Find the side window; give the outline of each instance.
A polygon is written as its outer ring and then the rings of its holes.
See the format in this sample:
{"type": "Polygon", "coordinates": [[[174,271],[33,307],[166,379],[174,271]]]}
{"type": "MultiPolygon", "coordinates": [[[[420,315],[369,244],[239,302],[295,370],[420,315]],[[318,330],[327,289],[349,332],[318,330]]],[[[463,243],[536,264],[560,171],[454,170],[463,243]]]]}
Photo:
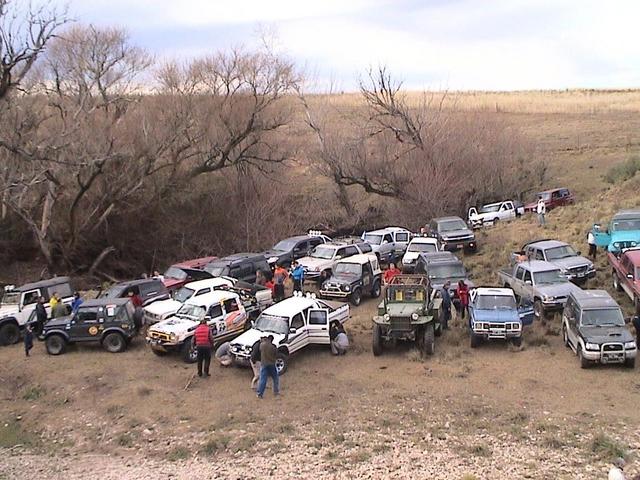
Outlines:
{"type": "Polygon", "coordinates": [[[372,273],[371,264],[368,262],[364,264],[363,263],[362,268],[363,276],[368,274],[371,275],[372,273]]]}
{"type": "Polygon", "coordinates": [[[524,281],[527,282],[527,281],[531,282],[532,280],[531,272],[526,270],[524,272],[524,281]]]}
{"type": "Polygon", "coordinates": [[[97,323],[98,319],[98,312],[97,308],[84,308],[79,310],[76,316],[76,321],[79,323],[97,323]]]}
{"type": "Polygon", "coordinates": [[[516,270],[515,277],[519,280],[523,280],[524,274],[524,270],[522,267],[518,267],[516,270]]]}
{"type": "Polygon", "coordinates": [[[207,316],[211,317],[212,319],[215,318],[222,316],[222,306],[219,304],[215,304],[211,306],[210,307],[207,313],[207,316]]]}
{"type": "Polygon", "coordinates": [[[311,238],[309,241],[309,249],[313,249],[314,247],[323,243],[321,239],[319,238],[311,238]]]}
{"type": "Polygon", "coordinates": [[[23,294],[23,298],[22,301],[23,306],[30,305],[36,303],[38,299],[40,296],[40,290],[35,289],[37,290],[28,291],[23,294]]]}
{"type": "Polygon", "coordinates": [[[357,247],[353,246],[349,246],[344,249],[343,257],[346,257],[354,255],[358,253],[357,247]]]}
{"type": "Polygon", "coordinates": [[[202,295],[204,294],[212,292],[210,288],[203,288],[205,289],[198,290],[194,295],[195,296],[193,297],[202,295]]]}
{"type": "Polygon", "coordinates": [[[534,258],[537,260],[544,260],[544,256],[542,250],[538,249],[535,249],[535,253],[534,258]]]}
{"type": "Polygon", "coordinates": [[[431,222],[429,225],[429,229],[431,233],[437,233],[438,231],[437,224],[435,222],[431,222]]]}
{"type": "Polygon", "coordinates": [[[340,256],[341,258],[345,258],[346,254],[346,248],[341,248],[337,249],[335,256],[340,256]]]}
{"type": "Polygon", "coordinates": [[[224,308],[227,314],[228,313],[233,312],[239,310],[239,307],[236,301],[236,299],[229,299],[225,301],[224,302],[224,308]]]}
{"type": "Polygon", "coordinates": [[[405,243],[409,241],[409,237],[408,233],[401,232],[396,234],[396,241],[405,243]]]}
{"type": "Polygon", "coordinates": [[[56,292],[59,294],[60,298],[67,298],[72,296],[73,294],[71,287],[68,283],[64,283],[64,284],[57,285],[54,287],[56,292]]]}
{"type": "Polygon", "coordinates": [[[383,243],[392,243],[393,241],[392,235],[390,234],[385,234],[383,238],[383,243]]]}
{"type": "Polygon", "coordinates": [[[309,310],[309,325],[327,325],[328,319],[327,312],[323,310],[309,310]]]}
{"type": "Polygon", "coordinates": [[[301,313],[298,313],[292,318],[290,327],[292,328],[299,329],[303,327],[304,325],[304,319],[301,313]]]}
{"type": "Polygon", "coordinates": [[[310,243],[307,240],[299,242],[295,247],[294,250],[295,253],[301,253],[306,252],[309,248],[310,243]]]}

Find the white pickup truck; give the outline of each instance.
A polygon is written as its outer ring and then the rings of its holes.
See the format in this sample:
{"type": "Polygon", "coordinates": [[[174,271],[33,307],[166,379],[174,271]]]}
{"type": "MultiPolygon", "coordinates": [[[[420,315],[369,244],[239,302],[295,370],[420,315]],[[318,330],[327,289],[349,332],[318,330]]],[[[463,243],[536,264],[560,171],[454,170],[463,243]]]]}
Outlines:
{"type": "Polygon", "coordinates": [[[410,231],[401,227],[386,227],[386,228],[374,231],[364,232],[361,237],[363,241],[371,245],[373,251],[381,262],[394,262],[404,254],[411,239],[412,235],[410,231]]]}
{"type": "Polygon", "coordinates": [[[275,344],[278,350],[276,365],[279,374],[283,374],[287,370],[290,355],[311,344],[330,345],[329,327],[332,322],[337,321],[343,323],[349,319],[350,315],[349,305],[341,303],[318,299],[308,296],[297,295],[288,298],[270,307],[263,312],[254,323],[252,328],[231,342],[230,349],[234,363],[238,365],[249,366],[252,346],[264,336],[273,335],[275,344]]]}
{"type": "Polygon", "coordinates": [[[514,219],[524,214],[524,205],[520,202],[509,200],[483,205],[479,210],[475,207],[470,207],[468,214],[468,224],[473,228],[480,228],[486,225],[495,225],[501,221],[506,221],[514,219]]]}

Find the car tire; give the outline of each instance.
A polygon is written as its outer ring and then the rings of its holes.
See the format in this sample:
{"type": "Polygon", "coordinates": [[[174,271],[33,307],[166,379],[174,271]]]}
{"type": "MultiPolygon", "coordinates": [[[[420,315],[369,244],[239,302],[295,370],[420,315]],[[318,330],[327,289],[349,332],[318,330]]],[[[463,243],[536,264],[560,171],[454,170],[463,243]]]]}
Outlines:
{"type": "Polygon", "coordinates": [[[58,355],[62,354],[66,351],[67,343],[65,338],[61,335],[57,334],[54,334],[47,337],[45,341],[45,346],[48,354],[53,355],[58,355]]]}
{"type": "Polygon", "coordinates": [[[471,331],[470,340],[470,347],[474,349],[478,347],[480,343],[481,340],[479,336],[472,332],[471,331]]]}
{"type": "Polygon", "coordinates": [[[372,334],[372,351],[374,356],[380,356],[383,352],[383,347],[382,328],[379,324],[374,324],[372,334]]]}
{"type": "Polygon", "coordinates": [[[435,352],[435,335],[433,321],[425,326],[423,337],[423,351],[426,356],[432,356],[435,352]]]}
{"type": "Polygon", "coordinates": [[[379,280],[375,281],[373,287],[371,291],[371,297],[374,298],[379,298],[379,297],[381,293],[381,284],[379,280]]]}
{"type": "Polygon", "coordinates": [[[627,368],[631,369],[635,368],[635,358],[627,358],[629,359],[625,359],[624,366],[627,368]]]}
{"type": "Polygon", "coordinates": [[[583,352],[581,347],[578,347],[578,357],[580,361],[580,365],[582,369],[585,369],[590,367],[591,366],[591,362],[584,357],[583,352]]]}
{"type": "Polygon", "coordinates": [[[612,274],[612,282],[614,290],[619,292],[622,291],[622,286],[621,286],[617,272],[614,271],[612,274]]]}
{"type": "Polygon", "coordinates": [[[497,216],[495,219],[494,217],[493,223],[492,221],[494,227],[498,225],[499,224],[499,220],[500,220],[497,216]]]}
{"type": "Polygon", "coordinates": [[[535,318],[540,321],[545,319],[545,316],[544,307],[541,300],[540,299],[536,299],[533,304],[534,314],[535,318]]]}
{"type": "Polygon", "coordinates": [[[438,337],[442,336],[443,331],[442,326],[443,325],[439,324],[435,327],[434,333],[435,331],[435,336],[438,337]]]}
{"type": "Polygon", "coordinates": [[[277,354],[275,366],[279,376],[283,375],[287,371],[288,367],[288,361],[289,355],[284,352],[279,351],[277,354]]]}
{"type": "Polygon", "coordinates": [[[563,342],[566,348],[570,348],[568,334],[566,326],[564,322],[563,321],[562,332],[563,338],[563,342]]]}
{"type": "Polygon", "coordinates": [[[17,343],[20,339],[20,329],[17,324],[13,323],[5,323],[0,329],[0,345],[9,345],[17,343]]]}
{"type": "Polygon", "coordinates": [[[183,343],[181,347],[181,357],[185,363],[194,364],[197,360],[197,349],[196,349],[193,336],[189,337],[191,338],[186,339],[183,343]]]}
{"type": "Polygon", "coordinates": [[[357,307],[361,304],[362,298],[362,292],[360,288],[356,288],[351,294],[350,297],[350,301],[352,305],[357,307]]]}
{"type": "Polygon", "coordinates": [[[123,335],[119,333],[115,332],[111,332],[104,337],[102,341],[102,345],[105,350],[111,353],[118,353],[123,352],[126,348],[127,343],[123,335]]]}
{"type": "Polygon", "coordinates": [[[511,343],[516,347],[521,347],[522,345],[522,336],[518,337],[515,337],[511,339],[511,343]]]}

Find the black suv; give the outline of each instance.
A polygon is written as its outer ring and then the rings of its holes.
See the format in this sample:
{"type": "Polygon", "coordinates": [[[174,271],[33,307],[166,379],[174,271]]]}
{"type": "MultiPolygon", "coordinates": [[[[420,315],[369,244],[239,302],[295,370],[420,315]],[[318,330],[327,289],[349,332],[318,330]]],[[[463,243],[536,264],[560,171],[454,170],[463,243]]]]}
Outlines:
{"type": "Polygon", "coordinates": [[[170,299],[170,293],[162,281],[155,278],[148,278],[129,281],[116,284],[100,294],[99,298],[111,299],[122,298],[127,298],[131,292],[139,297],[142,302],[143,307],[148,305],[158,300],[170,299]]]}
{"type": "Polygon", "coordinates": [[[206,265],[203,269],[215,277],[225,276],[235,278],[253,284],[256,282],[256,272],[260,270],[266,272],[271,271],[264,254],[248,253],[239,253],[218,259],[206,265]]]}
{"type": "Polygon", "coordinates": [[[138,332],[140,326],[134,322],[134,308],[131,302],[125,298],[101,298],[88,300],[82,303],[75,314],[64,317],[52,319],[45,324],[43,332],[47,352],[52,355],[60,355],[66,351],[67,345],[78,342],[99,342],[104,349],[112,353],[116,353],[124,351],[133,338],[138,332]]]}
{"type": "Polygon", "coordinates": [[[307,234],[287,238],[280,241],[269,250],[262,252],[270,266],[281,264],[286,267],[290,267],[293,261],[306,256],[318,245],[332,241],[329,237],[320,234],[316,235],[307,234]]]}
{"type": "Polygon", "coordinates": [[[443,287],[446,281],[450,281],[450,293],[453,299],[455,299],[458,280],[463,280],[470,289],[474,287],[473,282],[469,280],[469,276],[461,260],[450,252],[434,252],[432,253],[422,253],[418,258],[415,269],[415,273],[427,275],[431,284],[434,289],[439,289],[443,287]]]}
{"type": "Polygon", "coordinates": [[[437,238],[442,250],[452,251],[462,249],[465,251],[477,252],[477,246],[474,233],[460,217],[451,216],[433,219],[429,224],[428,229],[428,235],[437,238]]]}

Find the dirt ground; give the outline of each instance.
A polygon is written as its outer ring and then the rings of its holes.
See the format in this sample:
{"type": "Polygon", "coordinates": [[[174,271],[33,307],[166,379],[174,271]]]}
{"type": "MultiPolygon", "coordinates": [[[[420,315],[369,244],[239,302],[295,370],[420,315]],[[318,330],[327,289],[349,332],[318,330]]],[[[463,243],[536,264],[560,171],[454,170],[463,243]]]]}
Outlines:
{"type": "MultiPolygon", "coordinates": [[[[371,352],[371,319],[378,301],[368,300],[353,310],[347,326],[353,349],[345,357],[332,357],[326,348],[310,348],[295,356],[282,380],[282,395],[275,399],[269,390],[262,401],[249,389],[250,370],[215,366],[211,379],[196,379],[185,389],[196,368],[173,356],[156,358],[140,338],[124,354],[109,354],[96,347],[76,347],[60,357],[47,356],[43,345],[38,343],[27,360],[20,345],[0,349],[0,479],[96,478],[111,479],[218,478],[222,479],[285,478],[586,479],[604,478],[612,458],[624,456],[629,460],[628,473],[639,473],[640,418],[638,370],[602,367],[581,370],[575,356],[561,344],[558,317],[526,331],[522,350],[496,342],[471,351],[467,334],[459,321],[436,342],[436,355],[424,360],[411,345],[400,345],[375,358],[371,352]]],[[[638,205],[639,184],[610,189],[599,177],[610,166],[637,152],[640,139],[639,117],[631,111],[598,114],[511,114],[514,126],[528,133],[548,162],[554,183],[575,188],[581,203],[549,215],[549,229],[540,233],[531,217],[480,234],[481,253],[464,259],[478,285],[495,283],[495,271],[506,264],[508,252],[526,240],[546,236],[564,239],[585,250],[584,239],[589,223],[624,204],[638,205]]],[[[588,287],[609,287],[610,275],[603,257],[599,258],[599,275],[588,287]]],[[[628,298],[616,295],[624,308],[630,309],[628,298]]]]}

